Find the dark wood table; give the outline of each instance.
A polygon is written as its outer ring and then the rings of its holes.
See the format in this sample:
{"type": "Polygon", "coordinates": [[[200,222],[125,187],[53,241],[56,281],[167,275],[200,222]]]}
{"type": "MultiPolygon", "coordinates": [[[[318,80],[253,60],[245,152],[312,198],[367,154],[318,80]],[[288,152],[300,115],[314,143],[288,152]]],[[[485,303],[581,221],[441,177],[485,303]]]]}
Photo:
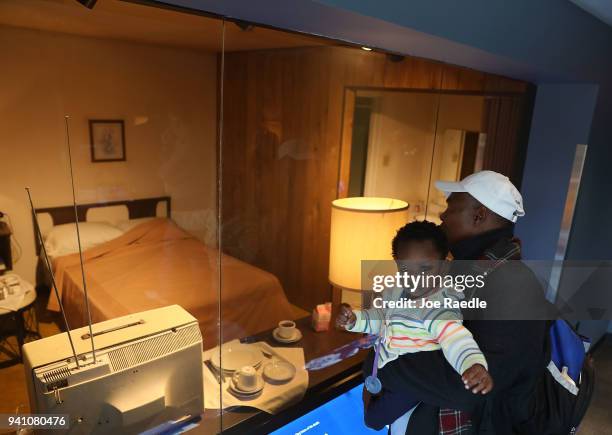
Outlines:
{"type": "Polygon", "coordinates": [[[25,281],[21,280],[21,284],[26,292],[19,308],[15,311],[10,311],[4,308],[0,308],[0,355],[8,358],[0,358],[0,368],[4,368],[22,362],[22,346],[27,341],[36,340],[41,338],[39,331],[39,325],[35,307],[36,301],[36,292],[32,285],[25,281]],[[17,348],[15,349],[11,339],[13,335],[16,339],[17,348]]]}
{"type": "MultiPolygon", "coordinates": [[[[274,415],[249,407],[241,407],[223,411],[206,409],[198,426],[189,432],[195,434],[217,434],[223,430],[223,434],[267,434],[337,396],[362,382],[361,371],[361,365],[366,354],[367,350],[360,350],[357,354],[323,370],[309,371],[309,385],[304,397],[300,402],[274,415]]],[[[321,332],[314,332],[310,325],[310,316],[295,321],[304,337],[297,343],[286,345],[276,342],[272,337],[271,330],[240,341],[256,342],[264,341],[274,347],[303,347],[306,362],[318,357],[330,354],[333,350],[358,339],[362,335],[337,330],[332,327],[329,331],[321,332]]]]}

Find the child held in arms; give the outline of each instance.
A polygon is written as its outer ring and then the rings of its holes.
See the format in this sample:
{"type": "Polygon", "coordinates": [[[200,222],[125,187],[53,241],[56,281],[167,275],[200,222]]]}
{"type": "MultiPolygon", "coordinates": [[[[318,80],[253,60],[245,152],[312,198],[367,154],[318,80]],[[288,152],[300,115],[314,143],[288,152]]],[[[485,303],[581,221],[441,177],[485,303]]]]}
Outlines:
{"type": "MultiPolygon", "coordinates": [[[[422,286],[415,289],[394,288],[383,291],[383,301],[397,301],[403,298],[415,300],[415,308],[399,308],[354,310],[347,304],[342,304],[336,322],[337,326],[350,331],[378,335],[379,339],[375,345],[376,352],[371,373],[366,379],[366,388],[371,395],[364,393],[365,421],[367,426],[379,430],[391,423],[391,433],[405,433],[411,410],[418,404],[417,400],[390,391],[381,384],[375,374],[388,363],[407,353],[441,350],[448,362],[462,378],[464,385],[475,393],[487,394],[493,387],[493,381],[487,370],[487,362],[472,335],[462,324],[462,316],[459,309],[444,308],[444,299],[449,298],[455,301],[463,299],[463,293],[451,289],[422,286]],[[423,299],[440,302],[440,308],[421,308],[423,299]]],[[[400,272],[423,276],[440,275],[448,252],[447,240],[441,229],[433,223],[425,221],[415,221],[399,229],[392,242],[392,254],[400,272]]],[[[422,280],[423,284],[435,280],[422,280]]]]}

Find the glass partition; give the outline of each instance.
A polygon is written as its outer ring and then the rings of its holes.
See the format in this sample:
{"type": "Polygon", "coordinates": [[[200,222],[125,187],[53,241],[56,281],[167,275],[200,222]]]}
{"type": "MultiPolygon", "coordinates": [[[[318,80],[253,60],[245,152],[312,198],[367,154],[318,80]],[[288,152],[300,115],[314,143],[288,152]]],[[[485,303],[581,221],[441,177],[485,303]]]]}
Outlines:
{"type": "MultiPolygon", "coordinates": [[[[343,87],[342,78],[335,76],[338,63],[354,63],[353,53],[360,55],[360,50],[340,46],[330,41],[227,22],[226,31],[223,82],[222,191],[221,245],[227,267],[222,276],[222,320],[223,338],[229,349],[245,349],[231,340],[234,330],[241,328],[244,343],[261,358],[261,368],[257,368],[265,383],[257,398],[252,399],[253,406],[276,415],[292,404],[299,404],[313,390],[320,389],[357,363],[353,358],[333,360],[338,349],[359,339],[359,335],[336,330],[331,322],[333,296],[328,274],[332,201],[337,198],[337,187],[343,87]],[[228,267],[234,262],[243,266],[243,270],[228,267]]],[[[224,429],[229,429],[245,417],[230,408],[222,421],[224,429]]],[[[226,396],[227,406],[246,403],[239,393],[226,396]]],[[[274,418],[265,431],[272,432],[274,418]]],[[[244,379],[238,374],[237,389],[244,379]]],[[[227,364],[235,364],[230,356],[227,364]]]]}
{"type": "MultiPolygon", "coordinates": [[[[41,348],[31,347],[19,374],[20,389],[2,400],[2,412],[30,411],[69,414],[70,424],[84,432],[119,430],[136,433],[189,414],[200,416],[205,408],[220,409],[218,395],[202,394],[203,380],[219,390],[215,379],[203,379],[201,351],[215,348],[219,342],[220,261],[217,163],[219,156],[218,68],[223,40],[223,20],[122,1],[99,1],[91,10],[74,1],[67,2],[7,1],[0,4],[0,31],[10,82],[4,86],[13,94],[3,109],[3,119],[12,125],[8,158],[15,170],[7,191],[14,200],[9,210],[16,209],[13,223],[24,253],[14,271],[37,288],[41,335],[47,337],[65,330],[43,255],[38,253],[24,186],[30,187],[61,301],[79,359],[60,364],[69,343],[65,335],[57,354],[42,355],[41,348]],[[65,370],[69,386],[75,381],[70,376],[81,376],[80,386],[58,390],[54,401],[46,370],[65,370]],[[50,365],[27,373],[27,364],[46,359],[50,365]],[[95,372],[113,374],[105,381],[93,377],[95,372]],[[25,386],[31,384],[50,389],[33,391],[25,386]]],[[[211,428],[221,424],[214,417],[207,425],[211,428]]],[[[206,364],[221,364],[209,356],[206,364]]]]}
{"type": "MultiPolygon", "coordinates": [[[[1,109],[8,126],[6,142],[11,144],[7,182],[0,195],[0,210],[11,215],[15,273],[34,286],[40,336],[49,337],[66,330],[34,225],[38,221],[70,329],[85,327],[72,335],[79,358],[67,362],[74,373],[104,365],[111,373],[131,373],[116,391],[91,394],[82,414],[65,407],[75,402],[65,384],[52,385],[44,396],[50,405],[61,402],[76,425],[128,425],[135,431],[180,420],[176,410],[199,416],[192,433],[273,432],[283,423],[346,390],[354,398],[362,364],[375,338],[333,326],[341,302],[366,309],[365,290],[349,283],[361,280],[360,269],[341,256],[331,258],[332,245],[356,247],[352,260],[391,260],[391,239],[402,223],[425,219],[436,222],[446,203],[433,185],[434,179],[458,179],[482,167],[514,173],[523,162],[507,158],[518,145],[523,84],[422,59],[392,55],[334,41],[145,4],[106,0],[87,10],[80,2],[0,1],[0,43],[7,58],[7,103],[1,109]],[[357,253],[364,235],[377,239],[376,248],[357,253]],[[23,187],[31,187],[37,219],[33,222],[23,187]],[[334,262],[342,277],[330,277],[330,261],[334,262]],[[91,331],[98,356],[93,362],[91,331]]],[[[18,372],[14,395],[3,401],[0,412],[31,411],[32,385],[45,376],[29,367],[32,357],[25,356],[26,366],[0,370],[3,380],[18,372]]],[[[71,359],[67,335],[62,336],[62,357],[52,362],[71,359]]],[[[353,406],[355,421],[364,419],[359,406],[353,406]]],[[[37,355],[38,368],[47,363],[37,355]]]]}
{"type": "MultiPolygon", "coordinates": [[[[344,244],[358,249],[365,233],[378,232],[383,240],[362,253],[363,258],[391,259],[393,235],[401,225],[387,229],[389,206],[379,207],[370,196],[396,199],[398,210],[406,214],[404,222],[427,219],[436,222],[446,203],[431,185],[438,178],[455,180],[480,168],[495,168],[484,156],[485,133],[493,131],[487,117],[485,81],[454,80],[459,73],[454,67],[347,46],[341,43],[275,31],[248,24],[227,22],[222,72],[221,209],[221,249],[223,253],[221,324],[228,372],[240,372],[238,359],[230,355],[255,353],[253,368],[264,377],[263,390],[253,381],[253,397],[229,389],[224,404],[223,428],[236,430],[256,412],[252,409],[238,411],[231,406],[251,404],[251,408],[264,409],[273,416],[257,430],[270,432],[282,418],[284,409],[295,402],[314,400],[312,395],[351,372],[358,384],[360,368],[374,337],[335,328],[332,321],[342,301],[357,309],[370,303],[362,290],[345,283],[360,281],[359,268],[345,265],[335,268],[348,276],[337,279],[330,274],[330,249],[344,244]],[[288,362],[297,369],[287,384],[276,385],[264,372],[279,359],[288,362]],[[337,199],[358,196],[371,203],[342,219],[332,219],[335,209],[347,210],[337,199]],[[356,217],[364,211],[382,218],[375,221],[356,217]],[[235,262],[245,265],[244,272],[228,267],[235,262]],[[292,385],[292,393],[285,395],[283,385],[292,385]]],[[[517,129],[516,120],[496,116],[496,128],[517,129]]],[[[249,375],[237,374],[238,390],[249,383],[249,375]]],[[[461,72],[469,80],[471,73],[461,72]]]]}

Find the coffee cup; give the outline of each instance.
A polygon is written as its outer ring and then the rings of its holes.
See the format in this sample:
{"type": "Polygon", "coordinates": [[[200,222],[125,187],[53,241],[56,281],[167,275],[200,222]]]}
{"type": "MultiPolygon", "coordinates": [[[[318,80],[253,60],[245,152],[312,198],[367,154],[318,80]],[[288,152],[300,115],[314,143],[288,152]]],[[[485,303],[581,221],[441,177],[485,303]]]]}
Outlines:
{"type": "Polygon", "coordinates": [[[245,391],[254,391],[257,387],[258,382],[258,377],[257,372],[254,367],[250,366],[244,366],[238,370],[234,373],[233,378],[234,384],[237,389],[245,391]]]}
{"type": "Polygon", "coordinates": [[[290,320],[284,320],[279,322],[277,335],[281,338],[286,339],[292,339],[295,335],[296,323],[290,320]]]}

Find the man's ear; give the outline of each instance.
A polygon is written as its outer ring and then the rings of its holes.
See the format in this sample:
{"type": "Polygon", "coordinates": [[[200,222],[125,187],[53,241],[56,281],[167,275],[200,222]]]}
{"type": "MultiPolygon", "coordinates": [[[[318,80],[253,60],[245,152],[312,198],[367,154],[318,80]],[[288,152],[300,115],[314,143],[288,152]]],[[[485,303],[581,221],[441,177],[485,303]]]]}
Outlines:
{"type": "Polygon", "coordinates": [[[481,205],[479,205],[474,211],[473,220],[474,218],[474,224],[475,226],[482,225],[485,221],[488,215],[488,211],[485,206],[481,205]]]}

